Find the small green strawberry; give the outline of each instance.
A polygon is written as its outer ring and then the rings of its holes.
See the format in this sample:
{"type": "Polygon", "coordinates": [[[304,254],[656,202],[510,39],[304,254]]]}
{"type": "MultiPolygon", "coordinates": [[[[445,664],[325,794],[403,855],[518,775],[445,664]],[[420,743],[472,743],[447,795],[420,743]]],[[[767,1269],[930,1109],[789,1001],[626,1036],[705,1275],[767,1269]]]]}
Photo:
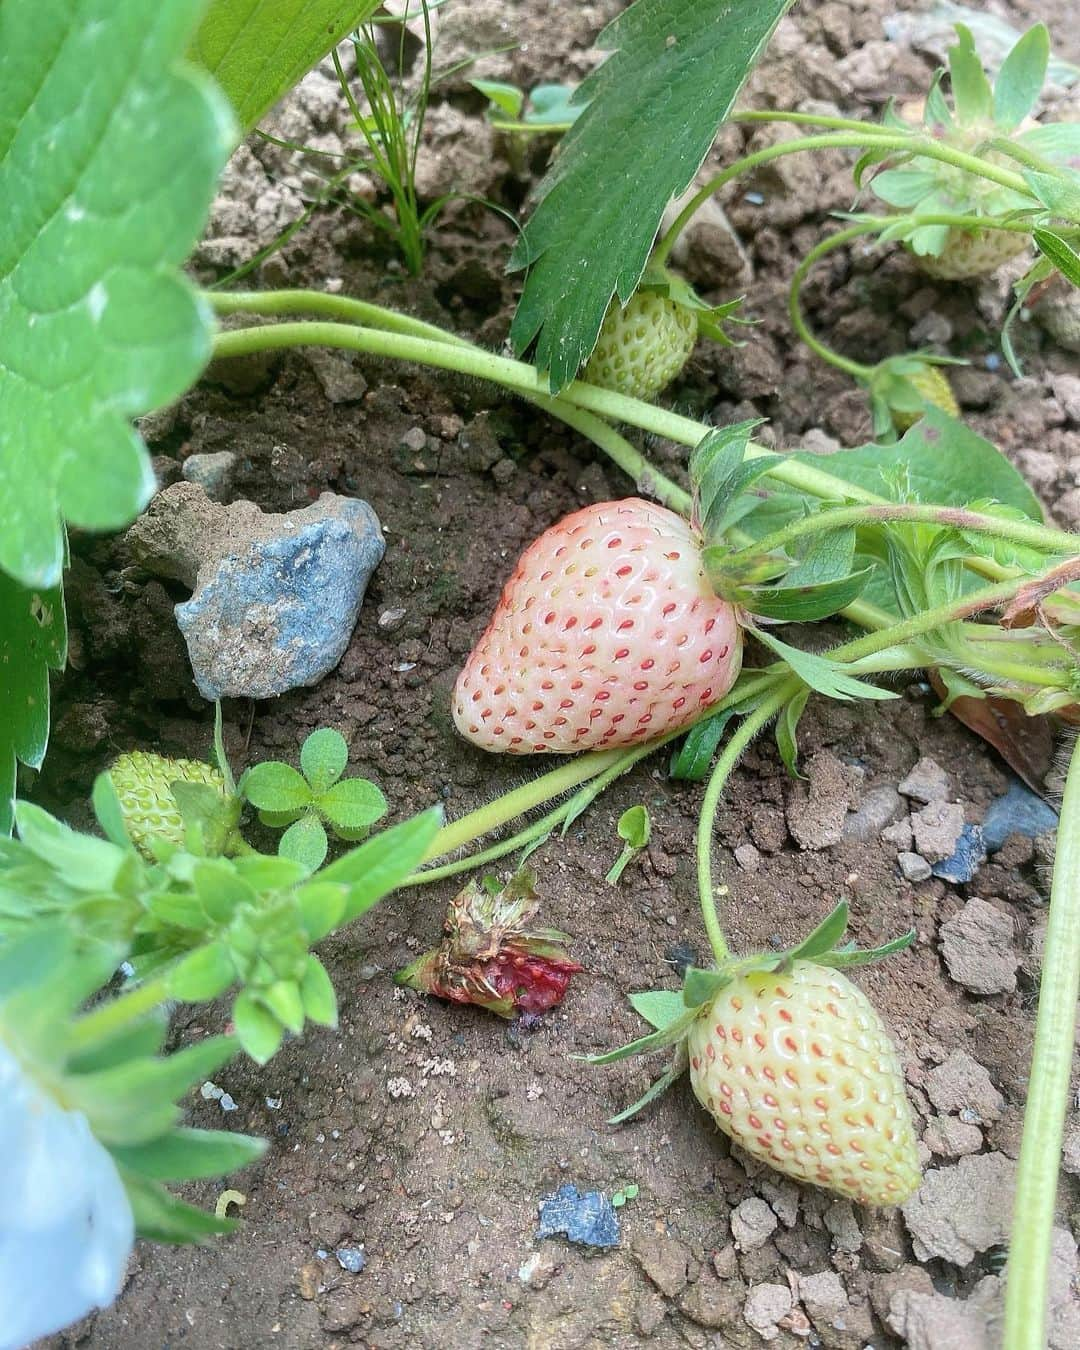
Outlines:
{"type": "Polygon", "coordinates": [[[897,1055],[882,1022],[862,992],[837,971],[806,961],[794,961],[788,969],[751,972],[725,986],[698,1016],[687,1038],[691,1081],[695,1095],[725,1133],[745,1151],[794,1179],[822,1186],[866,1205],[900,1205],[921,1183],[911,1112],[897,1055]]]}
{"type": "Polygon", "coordinates": [[[696,314],[657,291],[641,288],[622,308],[617,298],[612,300],[602,325],[596,346],[583,371],[583,377],[587,382],[639,399],[648,400],[668,386],[684,368],[697,340],[698,322],[696,314]]]}
{"type": "MultiPolygon", "coordinates": [[[[884,121],[889,128],[910,131],[915,121],[918,134],[994,166],[1016,172],[1019,160],[993,145],[1008,141],[1016,146],[1020,162],[1030,155],[1067,165],[1075,155],[1080,138],[1065,128],[1038,125],[1029,118],[1041,92],[1049,56],[1049,39],[1045,25],[1037,24],[1020,38],[1005,59],[993,86],[983,69],[969,28],[957,23],[957,42],[948,52],[952,99],[950,107],[938,84],[945,71],[939,71],[927,99],[907,117],[889,110],[884,121]]],[[[870,184],[873,193],[908,216],[959,215],[1001,220],[1016,211],[1039,207],[1035,197],[922,154],[886,155],[893,165],[877,173],[870,184]]],[[[904,241],[930,276],[947,280],[964,280],[989,274],[1025,250],[1029,243],[1028,232],[979,227],[966,228],[930,221],[905,230],[904,241]]],[[[881,162],[872,153],[861,161],[857,179],[868,162],[881,162]]]]}
{"type": "Polygon", "coordinates": [[[898,1057],[883,1023],[866,998],[838,969],[877,961],[909,946],[915,935],[913,931],[870,951],[842,942],[848,909],[842,901],[806,939],[787,951],[723,958],[716,969],[686,969],[682,991],[654,990],[630,995],[634,1009],[654,1027],[652,1033],[615,1050],[588,1059],[604,1064],[666,1048],[676,1051],[668,1069],[638,1101],[610,1121],[619,1124],[651,1103],[689,1068],[693,1092],[721,1129],[745,1152],[797,1181],[824,1187],[863,1205],[899,1205],[920,1185],[920,1169],[912,1118],[898,1057]]]}
{"type": "Polygon", "coordinates": [[[186,759],[172,759],[150,752],[134,751],[119,756],[109,769],[108,775],[120,805],[125,826],[133,844],[145,856],[153,858],[151,845],[154,840],[164,840],[181,847],[185,841],[185,823],[172,786],[178,782],[207,786],[220,795],[223,811],[227,808],[230,800],[225,779],[221,772],[207,763],[186,759]]]}

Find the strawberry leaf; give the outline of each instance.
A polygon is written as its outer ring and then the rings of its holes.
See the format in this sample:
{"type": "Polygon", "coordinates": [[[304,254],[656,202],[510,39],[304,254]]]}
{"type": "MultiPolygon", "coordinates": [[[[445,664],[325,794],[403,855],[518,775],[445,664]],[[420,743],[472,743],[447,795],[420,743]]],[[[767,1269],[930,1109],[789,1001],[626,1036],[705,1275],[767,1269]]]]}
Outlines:
{"type": "Polygon", "coordinates": [[[116,529],[130,522],[154,489],[149,459],[129,420],[171,401],[191,384],[210,356],[211,314],[179,270],[205,220],[216,179],[233,141],[231,118],[219,93],[178,61],[199,8],[195,0],[84,0],[78,3],[0,5],[0,47],[5,59],[0,85],[0,196],[7,212],[0,248],[0,499],[4,504],[0,567],[28,586],[56,586],[64,559],[63,519],[92,530],[116,529]]]}
{"type": "Polygon", "coordinates": [[[1073,286],[1080,287],[1080,257],[1069,242],[1053,231],[1037,227],[1033,232],[1034,241],[1045,258],[1049,259],[1073,286]]]}
{"type": "Polygon", "coordinates": [[[1045,80],[1050,54],[1049,34],[1045,24],[1039,22],[1026,32],[1011,49],[1001,66],[996,79],[993,92],[994,121],[1001,130],[1010,131],[1016,129],[1031,112],[1037,101],[1045,80]]]}
{"type": "Polygon", "coordinates": [[[693,727],[679,749],[673,757],[669,775],[676,780],[700,781],[706,775],[725,728],[738,709],[731,707],[723,710],[693,727]]]}
{"type": "Polygon", "coordinates": [[[827,656],[815,654],[790,646],[766,631],[747,625],[748,630],[760,641],[784,660],[793,672],[810,688],[829,697],[843,701],[861,698],[884,700],[899,697],[895,692],[865,683],[847,674],[839,663],[831,661],[827,656]]]}
{"type": "Polygon", "coordinates": [[[962,23],[955,24],[958,40],[949,50],[948,57],[953,97],[957,121],[963,126],[990,120],[993,115],[993,93],[975,46],[971,31],[962,23]]]}
{"type": "Polygon", "coordinates": [[[62,593],[59,586],[42,590],[27,588],[0,571],[0,838],[10,834],[13,818],[17,761],[36,769],[42,762],[49,734],[49,669],[61,669],[66,655],[66,628],[62,593]]]}
{"type": "Polygon", "coordinates": [[[577,89],[573,103],[587,106],[566,135],[550,171],[538,190],[539,202],[511,258],[512,269],[530,268],[510,333],[519,354],[537,340],[536,365],[547,372],[555,393],[571,381],[594,347],[609,301],[616,292],[626,304],[643,273],[665,206],[689,187],[741,86],[791,0],[638,0],[603,31],[597,45],[615,53],[577,89]]]}
{"type": "Polygon", "coordinates": [[[366,21],[380,5],[377,0],[246,0],[211,0],[193,43],[190,55],[212,74],[232,104],[245,132],[251,129],[278,100],[347,35],[366,21]]]}

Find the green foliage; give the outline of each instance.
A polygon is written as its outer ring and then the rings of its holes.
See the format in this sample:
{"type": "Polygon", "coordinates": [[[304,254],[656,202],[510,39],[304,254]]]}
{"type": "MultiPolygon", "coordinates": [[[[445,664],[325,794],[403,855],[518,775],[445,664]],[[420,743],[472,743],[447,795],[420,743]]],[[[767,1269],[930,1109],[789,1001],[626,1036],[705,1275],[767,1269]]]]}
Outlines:
{"type": "Polygon", "coordinates": [[[66,627],[62,591],[59,586],[43,589],[28,588],[0,571],[0,838],[9,834],[12,826],[18,760],[35,769],[42,763],[49,733],[49,670],[63,667],[66,649],[66,627]]]}
{"type": "Polygon", "coordinates": [[[621,816],[617,825],[617,833],[624,842],[624,847],[619,857],[606,875],[607,882],[612,885],[616,885],[629,862],[648,845],[651,833],[651,823],[647,808],[643,805],[637,805],[626,810],[621,816]]]}
{"type": "Polygon", "coordinates": [[[573,101],[585,109],[567,132],[555,162],[539,190],[539,204],[512,256],[512,268],[530,268],[512,328],[512,342],[520,354],[537,338],[536,362],[557,392],[571,380],[591,352],[613,294],[625,304],[638,286],[665,206],[689,186],[742,84],[791,0],[638,0],[606,28],[597,43],[615,53],[579,87],[573,101]]]}
{"type": "Polygon", "coordinates": [[[166,1026],[160,1012],[139,1013],[136,999],[124,995],[95,1004],[92,1013],[79,1014],[84,1003],[107,983],[123,948],[101,949],[90,959],[66,925],[43,923],[12,943],[0,943],[0,1043],[12,1050],[65,1109],[83,1112],[95,1137],[111,1151],[131,1204],[140,1234],[172,1242],[197,1241],[207,1234],[229,1231],[236,1226],[176,1200],[162,1183],[215,1176],[255,1161],[264,1152],[264,1142],[243,1135],[181,1128],[179,1101],[193,1085],[221,1066],[235,1052],[235,1040],[215,1036],[164,1057],[160,1052],[166,1026]]]}
{"type": "Polygon", "coordinates": [[[379,7],[379,0],[210,0],[191,47],[191,57],[213,75],[235,110],[238,121],[245,132],[254,127],[279,99],[348,34],[367,21],[379,7]]]}
{"type": "Polygon", "coordinates": [[[507,132],[527,133],[548,133],[567,131],[584,109],[574,101],[576,86],[549,83],[536,86],[528,94],[516,86],[507,83],[474,79],[468,82],[489,100],[488,119],[496,129],[507,132]]]}
{"type": "Polygon", "coordinates": [[[362,778],[341,779],[348,760],[348,746],[339,732],[325,727],[308,735],[300,751],[301,773],[284,762],[270,761],[255,765],[243,775],[237,791],[259,810],[261,822],[272,827],[288,826],[279,843],[279,856],[295,860],[311,872],[323,863],[328,849],[327,825],[338,838],[354,842],[362,839],[387,810],[386,799],[376,785],[362,778]]]}
{"type": "Polygon", "coordinates": [[[0,499],[4,504],[0,568],[30,587],[56,586],[64,559],[63,518],[87,530],[125,526],[147,501],[153,486],[148,457],[129,420],[174,399],[190,385],[209,357],[211,314],[179,270],[205,220],[216,180],[233,140],[231,120],[219,94],[177,61],[198,7],[190,0],[89,0],[77,6],[54,0],[43,5],[16,1],[0,8],[0,47],[6,60],[0,94],[0,196],[9,206],[0,254],[0,499]],[[51,128],[47,155],[41,128],[51,128]]]}

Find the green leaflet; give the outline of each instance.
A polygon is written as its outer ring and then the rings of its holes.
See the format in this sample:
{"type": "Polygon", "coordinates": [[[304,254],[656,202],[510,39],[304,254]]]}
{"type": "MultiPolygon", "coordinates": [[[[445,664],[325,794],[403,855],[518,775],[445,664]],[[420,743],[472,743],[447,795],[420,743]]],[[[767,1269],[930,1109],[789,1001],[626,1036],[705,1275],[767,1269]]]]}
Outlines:
{"type": "Polygon", "coordinates": [[[90,530],[117,529],[133,519],[154,487],[148,457],[129,420],[171,401],[192,383],[209,357],[211,315],[179,270],[203,226],[218,175],[233,143],[232,119],[220,94],[178,61],[200,8],[195,0],[6,0],[0,8],[0,44],[5,66],[0,88],[0,199],[6,206],[0,260],[0,568],[29,586],[56,586],[64,560],[63,519],[90,530]]]}
{"type": "Polygon", "coordinates": [[[625,304],[643,273],[665,206],[689,186],[744,81],[791,0],[638,0],[603,31],[597,44],[615,53],[579,87],[573,103],[587,107],[566,134],[559,153],[539,191],[539,203],[512,256],[511,267],[530,269],[510,334],[519,354],[538,338],[536,365],[548,373],[555,393],[570,381],[593,349],[608,303],[615,292],[625,304]]]}
{"type": "Polygon", "coordinates": [[[191,57],[213,75],[232,105],[243,130],[248,132],[278,100],[342,39],[365,22],[379,7],[379,0],[210,0],[191,47],[191,57]]]}
{"type": "Polygon", "coordinates": [[[66,625],[61,586],[40,590],[27,588],[0,571],[0,838],[11,833],[18,760],[35,769],[42,763],[48,738],[50,697],[48,670],[62,668],[66,652],[66,625]]]}

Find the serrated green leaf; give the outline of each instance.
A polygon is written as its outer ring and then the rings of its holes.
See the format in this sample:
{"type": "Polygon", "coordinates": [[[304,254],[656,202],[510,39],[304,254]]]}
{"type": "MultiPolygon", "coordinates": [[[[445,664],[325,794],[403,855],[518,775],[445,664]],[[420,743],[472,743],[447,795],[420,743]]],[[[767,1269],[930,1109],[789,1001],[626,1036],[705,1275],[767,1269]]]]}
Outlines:
{"type": "Polygon", "coordinates": [[[316,730],[305,739],[300,752],[300,767],[311,788],[313,794],[317,795],[324,792],[341,777],[348,763],[348,745],[341,733],[335,729],[326,727],[316,730]]]}
{"type": "Polygon", "coordinates": [[[302,774],[290,765],[279,761],[267,761],[253,766],[244,774],[240,782],[239,789],[246,799],[260,811],[279,813],[301,812],[311,804],[313,795],[311,787],[302,774]]]}
{"type": "Polygon", "coordinates": [[[231,102],[244,132],[249,131],[306,73],[351,32],[367,21],[379,7],[380,0],[210,0],[191,48],[191,57],[210,72],[231,102]]]}
{"type": "Polygon", "coordinates": [[[63,519],[90,530],[116,529],[128,523],[146,503],[155,486],[148,456],[129,419],[170,402],[192,383],[209,358],[212,315],[179,270],[204,224],[216,181],[233,142],[232,120],[218,91],[178,60],[200,9],[195,0],[44,0],[0,5],[0,48],[5,58],[0,90],[0,201],[5,202],[5,226],[0,239],[0,493],[5,523],[0,535],[0,568],[30,587],[57,585],[64,557],[63,519]]]}
{"type": "Polygon", "coordinates": [[[650,990],[629,994],[629,1001],[636,1012],[656,1029],[661,1029],[684,1016],[686,1009],[681,990],[650,990]]]}
{"type": "Polygon", "coordinates": [[[745,460],[751,434],[762,423],[762,419],[751,419],[710,431],[691,453],[689,468],[695,502],[694,517],[707,541],[714,542],[722,538],[730,508],[740,493],[776,464],[774,456],[759,456],[752,460],[745,460]]]}
{"type": "Polygon", "coordinates": [[[308,811],[287,828],[279,841],[278,848],[281,856],[302,865],[310,873],[316,871],[325,859],[328,849],[328,838],[324,827],[314,811],[308,811]]]}
{"type": "Polygon", "coordinates": [[[170,995],[174,998],[190,1002],[200,1002],[216,998],[235,982],[237,974],[226,943],[217,941],[206,944],[184,957],[169,973],[168,982],[170,995]]]}
{"type": "Polygon", "coordinates": [[[316,804],[321,814],[335,830],[355,831],[369,828],[386,814],[388,807],[384,794],[373,782],[360,778],[348,778],[336,783],[318,797],[316,804]]]}
{"type": "Polygon", "coordinates": [[[955,24],[958,41],[947,51],[956,119],[962,126],[989,121],[993,115],[993,93],[975,46],[970,29],[962,23],[955,24]]]}
{"type": "Polygon", "coordinates": [[[788,953],[791,959],[813,960],[830,951],[837,946],[847,927],[849,915],[848,907],[846,901],[840,901],[825,919],[800,943],[788,953]]]}
{"type": "Polygon", "coordinates": [[[1039,23],[1028,30],[1011,49],[1001,66],[994,84],[993,97],[993,114],[995,123],[1003,130],[1010,131],[1018,127],[1034,108],[1045,80],[1050,52],[1049,34],[1045,24],[1039,23]]]}
{"type": "Polygon", "coordinates": [[[699,781],[706,775],[727,724],[736,714],[736,708],[726,708],[693,727],[673,757],[669,772],[671,777],[678,780],[699,781]]]}
{"type": "Polygon", "coordinates": [[[158,1182],[203,1179],[226,1175],[256,1161],[266,1152],[266,1141],[255,1137],[216,1130],[178,1128],[163,1137],[138,1146],[114,1147],[111,1151],[116,1163],[127,1171],[158,1182]]]}
{"type": "Polygon", "coordinates": [[[442,823],[442,808],[434,807],[410,819],[382,832],[326,867],[320,874],[320,881],[344,884],[350,888],[342,922],[348,922],[365,912],[402,882],[425,857],[428,848],[442,823]]]}
{"type": "Polygon", "coordinates": [[[331,980],[324,967],[314,955],[310,954],[300,986],[300,991],[306,1016],[318,1025],[334,1028],[338,1023],[337,1000],[331,980]]]}
{"type": "Polygon", "coordinates": [[[1080,287],[1080,257],[1067,240],[1054,232],[1041,228],[1035,228],[1033,232],[1034,241],[1042,254],[1051,261],[1073,286],[1080,287]]]}
{"type": "Polygon", "coordinates": [[[258,1002],[252,993],[246,989],[237,996],[233,1006],[233,1021],[236,1035],[242,1048],[252,1059],[261,1064],[268,1062],[278,1050],[283,1037],[282,1026],[276,1017],[258,1002]]]}
{"type": "Polygon", "coordinates": [[[163,1243],[184,1244],[201,1242],[207,1236],[235,1231],[237,1224],[236,1220],[222,1219],[179,1200],[168,1192],[163,1185],[121,1167],[120,1172],[132,1209],[136,1230],[142,1237],[163,1243]]]}
{"type": "Polygon", "coordinates": [[[899,697],[895,692],[865,683],[847,674],[840,665],[824,656],[808,652],[785,643],[766,630],[750,627],[755,637],[784,660],[790,668],[809,688],[832,698],[843,701],[862,698],[882,701],[899,697]]]}
{"type": "Polygon", "coordinates": [[[624,304],[635,291],[667,203],[687,189],[742,85],[791,0],[638,0],[603,31],[597,44],[615,53],[578,88],[573,102],[586,108],[566,135],[538,194],[540,201],[512,255],[511,268],[530,268],[510,332],[518,354],[538,339],[535,363],[548,374],[555,393],[570,381],[593,349],[608,303],[616,292],[624,304]]]}
{"type": "MultiPolygon", "coordinates": [[[[0,571],[0,837],[11,833],[18,761],[37,769],[42,763],[49,735],[50,711],[49,669],[62,669],[66,655],[66,625],[62,590],[59,586],[43,589],[28,588],[0,571]]],[[[0,473],[2,477],[4,428],[0,427],[0,473]]],[[[4,372],[0,369],[0,410],[3,405],[4,372]]],[[[3,343],[0,337],[0,367],[3,343]]],[[[3,304],[0,282],[0,310],[3,304]]]]}

